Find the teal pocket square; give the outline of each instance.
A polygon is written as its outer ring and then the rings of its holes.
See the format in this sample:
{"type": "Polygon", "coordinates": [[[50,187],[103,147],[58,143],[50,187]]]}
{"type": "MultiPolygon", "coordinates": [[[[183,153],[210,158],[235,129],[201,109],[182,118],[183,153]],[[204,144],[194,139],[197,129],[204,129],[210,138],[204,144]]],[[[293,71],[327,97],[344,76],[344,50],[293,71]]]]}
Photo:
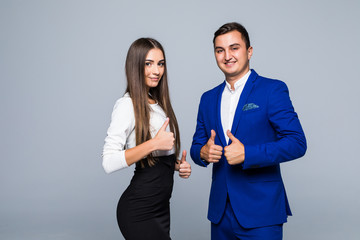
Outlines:
{"type": "Polygon", "coordinates": [[[253,103],[247,103],[249,104],[245,104],[242,109],[244,111],[246,111],[259,108],[259,106],[253,103]]]}

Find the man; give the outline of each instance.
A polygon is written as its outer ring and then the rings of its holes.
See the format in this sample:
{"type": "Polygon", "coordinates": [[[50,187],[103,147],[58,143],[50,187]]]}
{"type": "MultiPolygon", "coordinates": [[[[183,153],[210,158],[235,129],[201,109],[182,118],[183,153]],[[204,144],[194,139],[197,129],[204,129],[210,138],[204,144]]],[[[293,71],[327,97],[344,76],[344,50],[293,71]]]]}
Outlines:
{"type": "Polygon", "coordinates": [[[213,240],[244,239],[274,240],[282,239],[282,224],[287,221],[287,216],[291,214],[280,172],[280,163],[292,160],[304,156],[306,149],[306,140],[297,115],[290,100],[286,84],[278,80],[269,79],[258,75],[254,70],[250,70],[249,61],[253,52],[247,31],[243,26],[237,23],[226,23],[215,32],[213,41],[215,57],[219,68],[224,73],[226,81],[213,89],[206,92],[202,95],[199,107],[196,130],[191,147],[191,156],[195,163],[201,166],[206,166],[213,163],[213,173],[208,212],[208,218],[211,222],[211,235],[213,240]]]}

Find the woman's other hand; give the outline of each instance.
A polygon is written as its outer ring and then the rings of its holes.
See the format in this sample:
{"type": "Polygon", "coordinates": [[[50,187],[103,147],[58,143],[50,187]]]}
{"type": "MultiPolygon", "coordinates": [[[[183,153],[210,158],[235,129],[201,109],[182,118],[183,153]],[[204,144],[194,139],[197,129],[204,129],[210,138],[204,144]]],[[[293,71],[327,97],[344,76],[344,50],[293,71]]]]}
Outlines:
{"type": "Polygon", "coordinates": [[[182,153],[182,157],[180,161],[176,164],[179,166],[177,170],[179,171],[179,176],[186,179],[191,175],[191,166],[186,160],[186,151],[185,149],[182,153]]]}

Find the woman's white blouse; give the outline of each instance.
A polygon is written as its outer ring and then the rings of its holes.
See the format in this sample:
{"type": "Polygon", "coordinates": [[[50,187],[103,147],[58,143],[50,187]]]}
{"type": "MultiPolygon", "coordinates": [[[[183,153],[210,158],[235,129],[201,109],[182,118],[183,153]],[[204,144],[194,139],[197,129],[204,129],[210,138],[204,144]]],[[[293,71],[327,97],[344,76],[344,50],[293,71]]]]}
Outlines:
{"type": "MultiPolygon", "coordinates": [[[[125,150],[136,146],[135,127],[135,118],[132,100],[128,92],[123,97],[117,100],[113,109],[110,125],[108,129],[103,150],[103,160],[102,164],[106,173],[110,173],[120,169],[128,167],[125,157],[125,150]]],[[[150,116],[150,132],[153,139],[166,120],[166,116],[162,108],[157,104],[150,104],[151,109],[150,116]]],[[[164,156],[173,154],[175,152],[174,148],[169,151],[158,150],[153,152],[153,156],[164,156]]],[[[169,131],[169,125],[166,130],[169,131]]]]}

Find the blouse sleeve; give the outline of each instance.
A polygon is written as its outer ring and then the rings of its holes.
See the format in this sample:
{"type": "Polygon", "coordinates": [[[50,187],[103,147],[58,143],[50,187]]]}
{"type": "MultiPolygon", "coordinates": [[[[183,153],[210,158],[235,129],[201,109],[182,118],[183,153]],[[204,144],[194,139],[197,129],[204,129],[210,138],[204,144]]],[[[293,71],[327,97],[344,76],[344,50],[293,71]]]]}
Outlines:
{"type": "Polygon", "coordinates": [[[127,97],[123,97],[118,100],[115,104],[112,114],[111,118],[111,122],[107,132],[107,137],[105,138],[105,142],[103,150],[103,160],[102,165],[106,173],[111,173],[118,170],[128,167],[125,157],[125,149],[128,137],[129,137],[135,126],[135,121],[133,107],[131,98],[127,97]]]}

